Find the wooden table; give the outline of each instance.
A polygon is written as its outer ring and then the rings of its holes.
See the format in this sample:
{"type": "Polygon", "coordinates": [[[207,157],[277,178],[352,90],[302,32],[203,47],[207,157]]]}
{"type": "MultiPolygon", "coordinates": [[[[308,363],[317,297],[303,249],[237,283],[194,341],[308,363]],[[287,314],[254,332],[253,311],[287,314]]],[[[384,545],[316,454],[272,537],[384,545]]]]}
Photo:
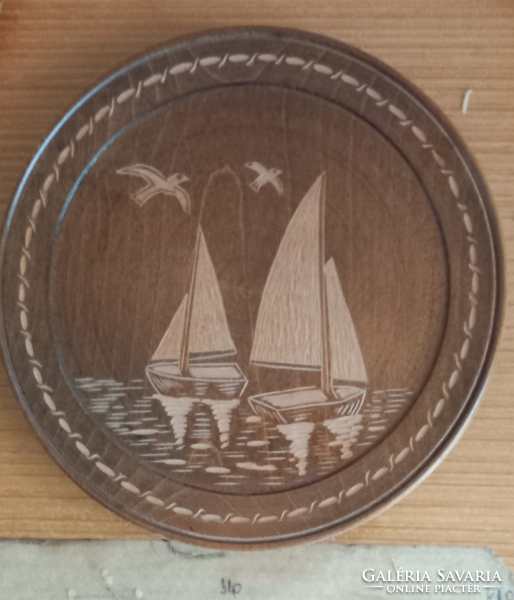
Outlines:
{"type": "MultiPolygon", "coordinates": [[[[507,279],[514,279],[514,4],[509,0],[332,0],[263,0],[259,3],[237,0],[146,0],[6,0],[0,18],[0,207],[4,215],[31,156],[63,113],[98,81],[132,57],[166,41],[209,28],[254,24],[284,26],[311,30],[348,42],[382,59],[418,85],[447,113],[475,156],[490,187],[503,233],[507,279]],[[473,89],[467,114],[462,113],[462,99],[467,89],[473,89]]],[[[488,545],[514,569],[514,304],[507,297],[503,337],[491,380],[475,419],[444,463],[406,499],[370,522],[338,538],[343,543],[488,545]]],[[[3,367],[0,372],[0,536],[15,538],[150,538],[147,532],[109,513],[68,479],[47,454],[18,406],[3,367]]]]}

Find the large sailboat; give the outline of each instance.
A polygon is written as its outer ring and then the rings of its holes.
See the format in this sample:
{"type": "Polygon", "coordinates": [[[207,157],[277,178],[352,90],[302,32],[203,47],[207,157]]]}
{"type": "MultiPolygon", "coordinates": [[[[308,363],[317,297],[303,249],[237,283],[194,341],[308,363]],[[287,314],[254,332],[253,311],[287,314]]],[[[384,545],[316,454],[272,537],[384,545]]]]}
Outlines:
{"type": "Polygon", "coordinates": [[[290,389],[255,395],[248,399],[254,412],[282,423],[290,423],[356,415],[362,408],[368,384],[367,374],[354,325],[346,302],[333,258],[325,260],[325,174],[322,174],[303,198],[288,225],[269,273],[260,304],[250,360],[253,365],[270,368],[320,372],[320,386],[290,389]]]}
{"type": "Polygon", "coordinates": [[[229,400],[240,397],[248,381],[236,362],[228,362],[226,358],[238,354],[230,332],[219,284],[202,229],[199,227],[195,247],[192,274],[189,288],[175,314],[166,332],[146,369],[147,377],[158,394],[164,396],[182,398],[204,398],[212,400],[229,400]]]}

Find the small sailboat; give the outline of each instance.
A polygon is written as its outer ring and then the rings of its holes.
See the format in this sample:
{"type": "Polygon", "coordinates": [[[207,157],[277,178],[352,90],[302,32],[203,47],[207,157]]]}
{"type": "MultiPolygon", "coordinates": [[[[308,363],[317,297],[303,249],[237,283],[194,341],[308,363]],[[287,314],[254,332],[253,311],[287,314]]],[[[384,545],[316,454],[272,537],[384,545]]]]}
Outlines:
{"type": "Polygon", "coordinates": [[[287,227],[269,273],[260,304],[250,360],[253,365],[270,368],[320,372],[320,387],[305,387],[255,395],[248,399],[255,413],[285,424],[344,416],[358,415],[362,407],[368,384],[367,374],[354,325],[346,302],[333,258],[325,261],[325,175],[322,174],[303,198],[287,227]]]}
{"type": "Polygon", "coordinates": [[[192,273],[189,290],[185,295],[146,370],[147,378],[160,396],[183,398],[206,398],[210,400],[231,400],[239,397],[248,382],[237,363],[223,360],[238,353],[230,332],[219,284],[202,229],[199,227],[195,247],[192,273]]]}

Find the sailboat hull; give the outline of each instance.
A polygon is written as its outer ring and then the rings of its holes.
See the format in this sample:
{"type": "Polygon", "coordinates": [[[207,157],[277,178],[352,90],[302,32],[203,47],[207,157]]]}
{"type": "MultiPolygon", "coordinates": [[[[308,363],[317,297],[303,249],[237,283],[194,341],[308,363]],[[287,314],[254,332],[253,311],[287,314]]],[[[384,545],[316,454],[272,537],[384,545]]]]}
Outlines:
{"type": "Polygon", "coordinates": [[[166,396],[180,398],[206,398],[214,400],[229,400],[240,397],[246,386],[247,380],[236,363],[191,364],[187,375],[181,374],[177,361],[164,361],[149,364],[146,368],[146,374],[151,384],[157,393],[166,396]]]}
{"type": "Polygon", "coordinates": [[[314,422],[346,416],[354,416],[360,413],[366,396],[366,388],[353,385],[334,385],[333,394],[329,398],[318,388],[312,387],[295,389],[253,396],[248,399],[253,411],[260,416],[285,424],[297,422],[314,422]]]}

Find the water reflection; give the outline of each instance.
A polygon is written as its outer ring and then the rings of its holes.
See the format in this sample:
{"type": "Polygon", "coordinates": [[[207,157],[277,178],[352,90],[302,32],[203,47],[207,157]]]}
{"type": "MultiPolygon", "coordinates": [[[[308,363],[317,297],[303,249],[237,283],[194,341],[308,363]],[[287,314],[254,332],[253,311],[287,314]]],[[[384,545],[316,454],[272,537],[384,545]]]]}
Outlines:
{"type": "Polygon", "coordinates": [[[157,394],[146,395],[143,380],[132,380],[128,385],[111,380],[84,379],[77,380],[77,387],[82,391],[85,408],[126,444],[133,454],[143,461],[152,463],[165,474],[184,483],[207,489],[251,493],[285,489],[317,479],[341,468],[385,433],[412,397],[408,390],[380,390],[373,392],[367,400],[361,414],[328,419],[317,423],[310,422],[276,423],[254,414],[245,400],[216,400],[187,397],[173,398],[157,394]]]}

